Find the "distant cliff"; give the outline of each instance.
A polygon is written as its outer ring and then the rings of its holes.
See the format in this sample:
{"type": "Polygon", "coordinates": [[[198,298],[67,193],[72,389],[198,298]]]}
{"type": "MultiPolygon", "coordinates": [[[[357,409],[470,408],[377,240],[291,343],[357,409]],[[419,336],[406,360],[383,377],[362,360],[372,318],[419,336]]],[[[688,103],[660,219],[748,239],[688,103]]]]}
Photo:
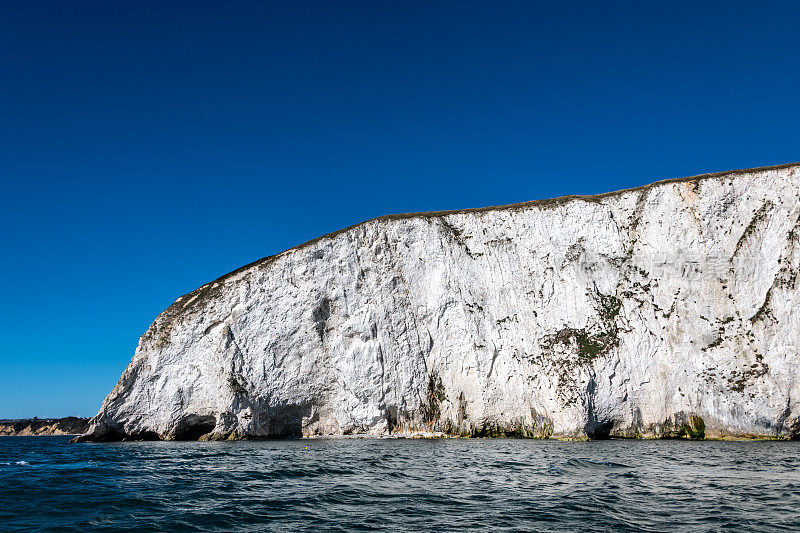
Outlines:
{"type": "Polygon", "coordinates": [[[59,435],[79,435],[85,433],[89,427],[89,418],[67,417],[59,419],[14,419],[6,420],[0,419],[0,436],[36,436],[59,435]]]}
{"type": "Polygon", "coordinates": [[[540,437],[800,437],[800,291],[800,166],[795,164],[670,180],[635,189],[595,196],[569,197],[499,207],[381,217],[322,237],[244,267],[177,299],[144,333],[131,363],[104,402],[83,440],[234,438],[299,435],[443,433],[470,436],[514,435],[540,437]]]}

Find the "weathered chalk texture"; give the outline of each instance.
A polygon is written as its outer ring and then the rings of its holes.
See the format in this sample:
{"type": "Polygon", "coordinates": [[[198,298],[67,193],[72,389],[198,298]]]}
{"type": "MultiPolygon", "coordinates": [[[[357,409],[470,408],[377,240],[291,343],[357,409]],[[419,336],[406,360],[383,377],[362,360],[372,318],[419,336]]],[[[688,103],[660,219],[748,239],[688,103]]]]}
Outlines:
{"type": "Polygon", "coordinates": [[[382,217],[342,230],[239,269],[176,300],[145,332],[129,366],[104,402],[84,440],[106,440],[127,438],[210,439],[303,435],[447,433],[457,435],[508,435],[569,437],[750,436],[800,436],[800,296],[797,277],[800,266],[800,165],[786,165],[661,182],[637,189],[589,197],[569,197],[493,208],[382,217]]]}

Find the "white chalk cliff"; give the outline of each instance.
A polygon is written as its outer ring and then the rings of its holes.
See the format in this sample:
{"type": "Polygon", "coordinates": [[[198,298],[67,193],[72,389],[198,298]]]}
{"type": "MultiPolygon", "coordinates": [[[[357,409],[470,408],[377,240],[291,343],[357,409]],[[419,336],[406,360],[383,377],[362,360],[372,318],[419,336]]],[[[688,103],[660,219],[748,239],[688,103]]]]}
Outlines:
{"type": "Polygon", "coordinates": [[[771,436],[800,437],[800,163],[685,178],[598,196],[570,197],[490,208],[380,217],[320,238],[246,266],[177,299],[144,333],[129,366],[104,402],[83,440],[233,438],[304,435],[448,433],[454,435],[511,435],[550,437],[771,436]]]}

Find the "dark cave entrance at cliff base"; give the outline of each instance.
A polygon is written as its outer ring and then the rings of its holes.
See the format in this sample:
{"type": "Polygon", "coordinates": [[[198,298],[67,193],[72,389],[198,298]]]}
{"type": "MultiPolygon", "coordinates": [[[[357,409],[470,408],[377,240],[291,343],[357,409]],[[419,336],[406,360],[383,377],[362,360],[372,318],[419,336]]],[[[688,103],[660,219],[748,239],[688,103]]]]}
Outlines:
{"type": "Polygon", "coordinates": [[[217,422],[215,417],[211,415],[202,415],[190,414],[181,419],[174,429],[173,436],[175,440],[197,440],[202,436],[213,431],[217,422]]]}

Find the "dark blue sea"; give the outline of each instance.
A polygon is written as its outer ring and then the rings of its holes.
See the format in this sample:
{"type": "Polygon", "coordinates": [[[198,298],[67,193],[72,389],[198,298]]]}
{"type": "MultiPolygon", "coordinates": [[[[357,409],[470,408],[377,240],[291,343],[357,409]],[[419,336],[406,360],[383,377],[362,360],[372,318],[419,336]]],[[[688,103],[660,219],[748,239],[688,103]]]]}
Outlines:
{"type": "Polygon", "coordinates": [[[209,443],[203,442],[152,442],[105,444],[68,444],[68,437],[0,437],[0,531],[332,531],[453,531],[466,529],[500,531],[754,531],[800,531],[800,442],[622,441],[565,442],[528,440],[373,440],[339,439],[209,443]]]}

